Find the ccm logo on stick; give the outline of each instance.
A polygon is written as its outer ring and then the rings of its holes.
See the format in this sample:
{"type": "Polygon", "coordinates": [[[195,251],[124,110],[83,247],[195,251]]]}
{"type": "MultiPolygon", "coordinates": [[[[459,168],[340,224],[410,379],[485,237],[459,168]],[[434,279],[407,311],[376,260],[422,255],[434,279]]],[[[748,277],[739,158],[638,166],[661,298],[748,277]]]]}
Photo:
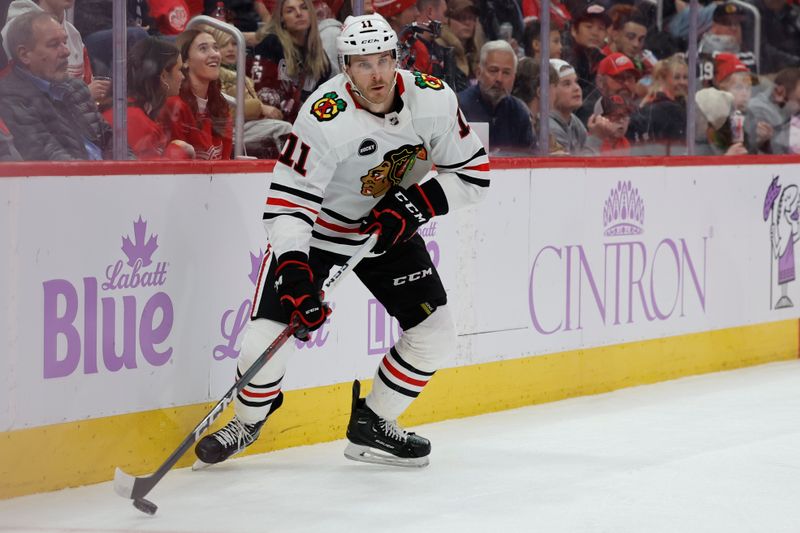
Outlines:
{"type": "Polygon", "coordinates": [[[432,267],[424,270],[410,274],[410,275],[398,277],[393,279],[393,285],[396,286],[402,285],[409,282],[413,282],[426,277],[432,275],[432,267]]]}

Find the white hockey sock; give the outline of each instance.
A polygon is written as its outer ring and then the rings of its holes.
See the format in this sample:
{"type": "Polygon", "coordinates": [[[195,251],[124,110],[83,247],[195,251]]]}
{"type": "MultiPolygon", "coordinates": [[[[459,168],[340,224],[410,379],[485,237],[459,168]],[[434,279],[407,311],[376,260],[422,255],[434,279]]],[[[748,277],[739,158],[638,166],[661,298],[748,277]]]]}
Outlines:
{"type": "Polygon", "coordinates": [[[390,350],[382,360],[376,372],[372,390],[366,399],[367,406],[380,416],[390,420],[396,420],[408,407],[423,389],[435,372],[454,351],[456,335],[455,328],[447,306],[440,306],[434,313],[419,324],[404,332],[398,342],[390,350]]]}
{"type": "MultiPolygon", "coordinates": [[[[236,397],[234,404],[235,413],[240,420],[248,424],[260,422],[265,418],[281,389],[281,383],[289,354],[295,350],[291,338],[268,362],[256,375],[253,379],[236,397]]],[[[263,352],[277,337],[286,326],[266,319],[258,319],[250,322],[244,337],[237,366],[237,378],[241,376],[263,352]]]]}

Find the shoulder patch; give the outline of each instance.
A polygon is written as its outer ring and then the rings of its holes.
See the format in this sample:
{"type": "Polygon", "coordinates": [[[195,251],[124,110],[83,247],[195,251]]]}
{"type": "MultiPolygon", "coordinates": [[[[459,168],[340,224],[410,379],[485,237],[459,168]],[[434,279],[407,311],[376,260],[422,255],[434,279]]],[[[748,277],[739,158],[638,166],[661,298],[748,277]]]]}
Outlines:
{"type": "Polygon", "coordinates": [[[429,88],[435,90],[442,90],[444,86],[443,82],[439,79],[431,75],[419,72],[414,72],[415,84],[419,87],[423,89],[429,88]]]}
{"type": "Polygon", "coordinates": [[[325,94],[311,105],[310,113],[320,122],[328,121],[332,120],[347,108],[347,104],[343,99],[339,98],[336,92],[330,92],[325,94]]]}

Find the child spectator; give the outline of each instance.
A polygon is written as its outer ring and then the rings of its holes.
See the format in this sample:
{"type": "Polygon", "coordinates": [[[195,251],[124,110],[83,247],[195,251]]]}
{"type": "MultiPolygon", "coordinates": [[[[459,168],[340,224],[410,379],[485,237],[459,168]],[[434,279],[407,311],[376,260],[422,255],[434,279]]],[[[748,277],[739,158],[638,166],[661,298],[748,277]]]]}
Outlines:
{"type": "MultiPolygon", "coordinates": [[[[538,62],[541,55],[541,24],[539,20],[530,20],[526,22],[523,41],[524,50],[526,56],[533,58],[538,62]]],[[[551,22],[549,37],[549,59],[561,59],[562,53],[562,39],[560,27],[555,25],[551,22]]]]}
{"type": "MultiPolygon", "coordinates": [[[[130,149],[137,159],[147,160],[160,159],[190,159],[194,157],[194,149],[184,141],[177,139],[167,142],[167,136],[162,126],[156,120],[167,99],[179,94],[184,77],[181,56],[175,45],[154,37],[147,37],[132,47],[128,55],[127,70],[128,99],[127,118],[127,138],[130,149]]],[[[113,124],[113,111],[108,109],[102,114],[109,124],[113,124]]]]}
{"type": "Polygon", "coordinates": [[[550,65],[557,71],[558,81],[554,91],[554,98],[549,117],[549,129],[555,140],[553,152],[568,155],[586,155],[587,128],[573,112],[581,107],[583,101],[581,88],[578,83],[576,71],[568,62],[558,59],[550,59],[550,65]]]}
{"type": "Polygon", "coordinates": [[[260,69],[260,77],[253,76],[257,93],[262,102],[279,109],[282,114],[281,119],[291,123],[295,120],[300,107],[305,100],[318,86],[329,78],[331,71],[330,63],[322,46],[315,10],[311,0],[278,0],[267,35],[254,49],[255,58],[251,67],[260,69]]]}
{"type": "Polygon", "coordinates": [[[212,34],[192,28],[179,35],[176,43],[180,51],[185,76],[178,96],[169,97],[159,118],[170,140],[178,139],[186,142],[194,148],[197,159],[211,160],[230,159],[232,151],[232,124],[227,102],[223,96],[219,79],[221,56],[216,42],[212,34]]]}
{"type": "Polygon", "coordinates": [[[593,133],[587,138],[587,145],[600,154],[610,156],[630,156],[631,146],[626,136],[632,113],[632,106],[628,100],[619,94],[602,98],[603,118],[609,122],[606,135],[601,137],[593,133]]]}

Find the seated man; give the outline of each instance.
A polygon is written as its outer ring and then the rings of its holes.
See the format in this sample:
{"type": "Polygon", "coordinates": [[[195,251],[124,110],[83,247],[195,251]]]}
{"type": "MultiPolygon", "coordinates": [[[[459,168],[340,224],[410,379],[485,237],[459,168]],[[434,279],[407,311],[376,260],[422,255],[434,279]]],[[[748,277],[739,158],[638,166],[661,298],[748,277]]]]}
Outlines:
{"type": "Polygon", "coordinates": [[[517,65],[517,56],[509,43],[501,40],[487,42],[481,49],[479,64],[477,71],[478,84],[458,93],[459,106],[468,122],[489,122],[489,145],[491,152],[504,151],[530,152],[535,147],[535,143],[530,113],[525,103],[510,94],[515,80],[517,65]]]}
{"type": "Polygon", "coordinates": [[[584,96],[583,104],[576,114],[587,126],[591,115],[603,113],[601,98],[619,95],[634,103],[635,89],[638,77],[638,72],[634,63],[629,57],[622,53],[614,52],[607,56],[598,64],[594,90],[584,96]]]}
{"type": "Polygon", "coordinates": [[[13,135],[17,149],[25,160],[101,160],[105,149],[111,149],[111,129],[99,114],[86,84],[81,80],[70,78],[67,71],[69,54],[66,34],[63,28],[50,14],[39,11],[32,11],[19,16],[12,23],[6,36],[15,66],[0,80],[0,115],[13,135]]]}

